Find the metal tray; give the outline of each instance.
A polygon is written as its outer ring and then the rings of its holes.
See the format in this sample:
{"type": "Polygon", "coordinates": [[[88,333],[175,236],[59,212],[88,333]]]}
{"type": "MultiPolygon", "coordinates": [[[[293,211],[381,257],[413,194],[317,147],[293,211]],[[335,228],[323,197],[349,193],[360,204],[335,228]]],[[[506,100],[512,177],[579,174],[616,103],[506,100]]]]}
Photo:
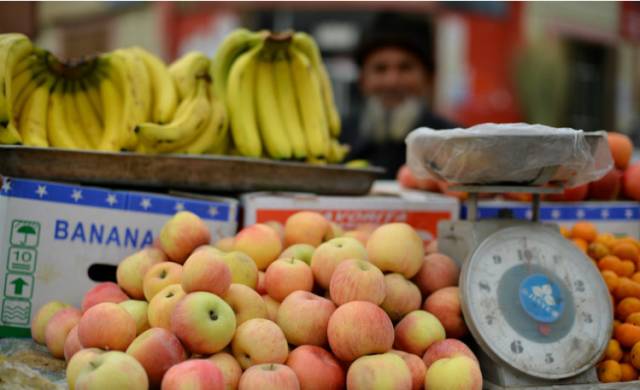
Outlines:
{"type": "Polygon", "coordinates": [[[348,168],[338,165],[315,165],[299,162],[289,162],[228,156],[150,155],[126,152],[118,153],[10,146],[0,146],[0,174],[15,177],[68,182],[83,184],[142,189],[183,190],[202,192],[222,192],[233,193],[257,191],[289,191],[336,195],[362,195],[368,193],[376,177],[385,171],[377,167],[361,169],[348,168]]]}

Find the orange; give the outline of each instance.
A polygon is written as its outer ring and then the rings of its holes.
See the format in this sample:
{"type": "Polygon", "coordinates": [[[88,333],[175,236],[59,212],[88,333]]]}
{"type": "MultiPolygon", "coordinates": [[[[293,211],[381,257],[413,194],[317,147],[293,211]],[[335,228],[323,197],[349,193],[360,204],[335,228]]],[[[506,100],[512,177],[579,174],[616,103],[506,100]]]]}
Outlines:
{"type": "Polygon", "coordinates": [[[638,379],[638,371],[629,363],[622,363],[620,364],[621,372],[621,380],[624,381],[632,381],[638,379]]]}
{"type": "Polygon", "coordinates": [[[617,318],[622,321],[626,321],[627,318],[632,314],[640,312],[640,299],[633,297],[628,297],[621,300],[616,307],[615,313],[617,318]]]}
{"type": "Polygon", "coordinates": [[[620,277],[618,283],[614,291],[615,298],[619,300],[623,299],[627,297],[633,297],[640,298],[640,283],[635,282],[628,278],[620,277]]]}
{"type": "Polygon", "coordinates": [[[619,363],[613,360],[606,360],[597,365],[597,369],[598,377],[600,381],[605,383],[618,382],[622,379],[622,372],[619,363]]]}
{"type": "Polygon", "coordinates": [[[607,255],[609,255],[609,251],[608,247],[604,244],[599,242],[593,242],[588,246],[587,253],[592,259],[597,260],[598,260],[607,255]]]}
{"type": "Polygon", "coordinates": [[[615,164],[615,167],[621,170],[626,169],[631,159],[634,148],[632,141],[626,134],[615,132],[608,132],[608,141],[611,154],[615,164]]]}
{"type": "Polygon", "coordinates": [[[609,291],[613,292],[619,282],[619,278],[618,276],[614,271],[610,270],[602,270],[601,274],[604,280],[608,287],[609,291]]]}
{"type": "Polygon", "coordinates": [[[637,272],[632,275],[631,280],[635,281],[636,282],[640,283],[640,272],[637,272]]]}
{"type": "Polygon", "coordinates": [[[609,248],[611,248],[616,241],[616,237],[613,234],[609,233],[604,233],[597,235],[597,236],[594,242],[602,243],[603,244],[609,248]]]}
{"type": "Polygon", "coordinates": [[[631,356],[630,352],[624,350],[622,358],[620,361],[620,363],[630,363],[631,361],[631,356]]]}
{"type": "Polygon", "coordinates": [[[634,346],[640,339],[640,327],[628,323],[623,323],[616,328],[614,332],[615,339],[619,341],[620,345],[628,348],[634,346]]]}
{"type": "Polygon", "coordinates": [[[635,273],[636,267],[636,263],[632,261],[628,260],[622,260],[620,264],[618,269],[619,273],[619,276],[626,277],[633,277],[631,276],[635,273]]]}
{"type": "Polygon", "coordinates": [[[640,368],[640,343],[635,343],[632,348],[630,353],[630,357],[631,363],[636,369],[640,368]]]}
{"type": "Polygon", "coordinates": [[[571,235],[573,239],[579,238],[584,240],[588,242],[591,242],[595,240],[598,234],[597,230],[594,224],[590,222],[584,221],[578,221],[573,227],[571,231],[571,235]]]}
{"type": "Polygon", "coordinates": [[[605,353],[602,360],[609,360],[620,361],[623,356],[623,351],[618,341],[614,339],[609,340],[605,353]]]}
{"type": "Polygon", "coordinates": [[[634,262],[638,262],[639,252],[640,252],[636,246],[632,243],[627,241],[623,241],[621,242],[616,242],[613,247],[612,254],[623,260],[629,260],[634,262]]]}
{"type": "Polygon", "coordinates": [[[640,326],[640,312],[636,312],[631,314],[626,318],[625,322],[628,323],[638,326],[640,326]]]}
{"type": "Polygon", "coordinates": [[[586,253],[588,248],[588,242],[583,239],[579,238],[574,238],[576,239],[572,239],[572,242],[582,251],[586,253]]]}
{"type": "Polygon", "coordinates": [[[571,238],[571,231],[565,227],[564,226],[560,226],[559,229],[561,234],[566,238],[571,238]]]}
{"type": "Polygon", "coordinates": [[[598,268],[602,271],[609,270],[615,272],[618,276],[622,276],[621,273],[623,273],[622,264],[619,258],[611,255],[607,255],[600,259],[597,263],[598,268]]]}

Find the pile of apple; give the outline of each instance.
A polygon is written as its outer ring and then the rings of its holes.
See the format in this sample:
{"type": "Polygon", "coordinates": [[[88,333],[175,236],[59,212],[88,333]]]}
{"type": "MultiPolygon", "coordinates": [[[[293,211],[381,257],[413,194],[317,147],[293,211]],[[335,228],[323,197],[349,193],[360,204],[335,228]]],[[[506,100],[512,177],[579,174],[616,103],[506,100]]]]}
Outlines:
{"type": "Polygon", "coordinates": [[[117,283],[99,283],[84,296],[80,310],[55,300],[41,307],[31,324],[34,341],[45,344],[54,358],[66,358],[69,389],[261,389],[367,389],[482,389],[482,377],[477,359],[460,339],[468,333],[461,314],[458,286],[459,268],[453,260],[436,252],[437,242],[426,246],[411,226],[400,222],[374,227],[367,225],[346,233],[318,213],[305,211],[292,215],[284,225],[274,222],[248,226],[232,237],[210,244],[210,233],[205,223],[189,211],[176,214],[163,227],[156,244],[122,260],[117,269],[117,283]]]}

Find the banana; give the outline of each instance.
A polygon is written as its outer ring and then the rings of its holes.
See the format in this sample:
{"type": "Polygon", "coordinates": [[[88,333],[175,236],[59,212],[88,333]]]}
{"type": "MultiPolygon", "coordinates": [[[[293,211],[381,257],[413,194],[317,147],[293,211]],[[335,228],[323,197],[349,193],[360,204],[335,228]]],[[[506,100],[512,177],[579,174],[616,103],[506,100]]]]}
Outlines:
{"type": "Polygon", "coordinates": [[[153,122],[162,124],[167,123],[172,119],[178,104],[178,94],[174,83],[166,65],[160,59],[149,52],[139,47],[130,48],[141,58],[145,65],[151,81],[152,91],[152,100],[151,119],[153,122]]]}
{"type": "Polygon", "coordinates": [[[256,62],[259,52],[263,46],[261,44],[242,54],[233,64],[230,71],[228,81],[226,101],[230,119],[233,142],[238,153],[241,155],[249,157],[260,157],[262,154],[262,147],[254,105],[254,95],[256,62]]]}
{"type": "Polygon", "coordinates": [[[187,145],[176,150],[176,153],[189,154],[202,154],[213,149],[216,145],[222,135],[226,122],[224,118],[225,114],[224,104],[215,98],[211,103],[212,109],[210,117],[205,127],[199,135],[191,142],[187,145]]]}
{"type": "Polygon", "coordinates": [[[291,69],[296,89],[296,94],[304,128],[308,151],[308,157],[321,158],[326,156],[329,151],[329,132],[326,115],[324,111],[320,82],[310,63],[309,59],[301,52],[294,47],[290,47],[289,52],[291,59],[291,69]]]}
{"type": "MultiPolygon", "coordinates": [[[[21,94],[36,75],[44,69],[43,64],[37,61],[37,57],[35,55],[31,55],[21,62],[31,64],[21,72],[15,72],[12,81],[12,85],[11,100],[13,105],[14,111],[17,111],[15,102],[17,101],[17,97],[21,94]]],[[[14,112],[14,117],[18,116],[19,112],[14,112]]]]}
{"type": "Polygon", "coordinates": [[[207,79],[199,79],[196,86],[195,95],[181,102],[176,111],[175,117],[170,123],[163,125],[152,123],[144,123],[139,125],[136,129],[142,141],[150,145],[155,149],[161,152],[174,150],[186,144],[196,136],[205,126],[211,114],[212,108],[207,96],[209,86],[207,79]]]}
{"type": "Polygon", "coordinates": [[[345,144],[341,144],[337,139],[331,138],[330,142],[330,146],[329,153],[327,157],[327,161],[334,164],[341,163],[345,159],[348,154],[350,150],[349,145],[345,144]]]}
{"type": "Polygon", "coordinates": [[[50,97],[48,101],[47,118],[47,137],[51,146],[59,148],[73,149],[77,149],[78,145],[69,130],[70,128],[67,121],[65,111],[65,81],[59,80],[52,89],[50,97]]]}
{"type": "Polygon", "coordinates": [[[25,86],[17,94],[13,99],[13,105],[14,117],[18,117],[20,114],[27,100],[36,88],[47,80],[50,75],[44,63],[38,62],[30,69],[25,70],[22,74],[31,74],[31,78],[25,86]]]}
{"type": "Polygon", "coordinates": [[[212,116],[214,121],[218,121],[218,125],[216,129],[216,134],[214,142],[209,149],[205,150],[205,153],[212,154],[218,154],[223,155],[228,153],[230,145],[229,128],[229,117],[224,102],[220,99],[213,97],[212,106],[213,104],[213,111],[212,116]]]}
{"type": "Polygon", "coordinates": [[[87,88],[84,83],[79,83],[76,92],[73,96],[75,104],[75,107],[79,116],[80,123],[88,141],[88,144],[91,149],[97,149],[100,143],[102,136],[102,124],[99,117],[92,104],[88,95],[87,88]]]}
{"type": "Polygon", "coordinates": [[[33,92],[29,97],[23,109],[20,113],[19,122],[18,120],[20,135],[21,133],[25,145],[39,147],[49,147],[49,142],[47,136],[48,108],[50,96],[50,90],[54,82],[54,77],[48,77],[45,82],[37,86],[33,92]]]}
{"type": "Polygon", "coordinates": [[[325,111],[327,115],[328,123],[331,136],[336,138],[340,135],[341,127],[341,121],[340,116],[335,104],[332,85],[325,66],[322,60],[320,51],[315,41],[311,36],[304,32],[296,32],[293,36],[292,42],[294,46],[304,53],[310,60],[312,65],[316,71],[320,80],[325,111]]]}
{"type": "Polygon", "coordinates": [[[197,87],[198,79],[208,75],[210,63],[209,58],[201,52],[193,51],[183,56],[169,66],[169,72],[174,80],[180,100],[184,100],[193,94],[197,87]]]}
{"type": "Polygon", "coordinates": [[[63,102],[65,115],[68,128],[66,129],[71,135],[78,148],[85,150],[91,149],[90,143],[84,127],[80,117],[74,96],[77,94],[78,81],[70,81],[67,82],[67,87],[63,96],[63,102]]]}
{"type": "Polygon", "coordinates": [[[252,32],[243,28],[239,28],[228,34],[217,50],[212,61],[210,70],[213,80],[214,94],[220,99],[226,100],[226,92],[228,80],[231,68],[240,55],[264,41],[268,33],[264,31],[256,32],[252,32]]]}
{"type": "Polygon", "coordinates": [[[282,159],[287,159],[291,158],[292,152],[292,148],[286,133],[285,127],[278,101],[277,91],[278,86],[275,82],[275,76],[270,52],[266,52],[268,49],[258,55],[256,66],[256,76],[255,86],[253,92],[255,96],[255,105],[257,114],[259,130],[266,150],[271,158],[282,159]]]}
{"type": "Polygon", "coordinates": [[[296,94],[286,50],[278,50],[274,59],[273,68],[275,79],[276,91],[276,95],[279,111],[282,117],[283,126],[291,144],[293,157],[300,159],[304,159],[307,154],[307,150],[303,127],[296,98],[296,94]]]}
{"type": "Polygon", "coordinates": [[[12,101],[11,99],[13,91],[12,86],[12,80],[14,76],[14,69],[17,63],[18,63],[31,54],[33,49],[31,41],[23,34],[14,33],[10,34],[2,34],[2,38],[0,41],[0,127],[6,128],[12,120],[12,101]]]}
{"type": "Polygon", "coordinates": [[[138,138],[134,132],[135,127],[134,100],[133,87],[129,80],[126,64],[121,56],[111,55],[109,54],[102,57],[106,73],[100,83],[100,93],[102,104],[102,108],[104,127],[100,144],[97,149],[107,151],[118,151],[126,147],[134,149],[138,138]]]}

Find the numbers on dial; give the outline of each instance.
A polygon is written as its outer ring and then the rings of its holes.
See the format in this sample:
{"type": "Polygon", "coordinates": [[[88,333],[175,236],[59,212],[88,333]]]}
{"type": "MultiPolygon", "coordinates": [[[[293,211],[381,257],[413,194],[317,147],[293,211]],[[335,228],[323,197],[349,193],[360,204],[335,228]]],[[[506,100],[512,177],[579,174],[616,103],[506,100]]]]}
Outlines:
{"type": "Polygon", "coordinates": [[[486,316],[485,319],[488,325],[492,326],[495,320],[496,319],[494,315],[490,314],[486,316]]]}
{"type": "Polygon", "coordinates": [[[544,360],[546,364],[551,364],[555,361],[554,360],[552,353],[547,353],[545,354],[545,358],[544,360]]]}
{"type": "Polygon", "coordinates": [[[585,285],[583,281],[581,280],[576,280],[574,283],[574,287],[577,292],[584,292],[585,290],[585,285]]]}
{"type": "Polygon", "coordinates": [[[488,293],[492,292],[491,291],[491,288],[489,284],[485,281],[481,281],[480,283],[479,281],[479,286],[480,290],[484,291],[488,293]]]}
{"type": "Polygon", "coordinates": [[[520,340],[515,340],[511,343],[510,347],[511,351],[515,354],[520,354],[525,351],[520,340]]]}
{"type": "Polygon", "coordinates": [[[583,321],[588,324],[589,324],[593,323],[593,319],[591,314],[583,312],[582,315],[583,321]]]}
{"type": "Polygon", "coordinates": [[[498,265],[502,263],[502,259],[501,256],[497,255],[495,255],[494,254],[493,259],[494,264],[498,265]]]}

